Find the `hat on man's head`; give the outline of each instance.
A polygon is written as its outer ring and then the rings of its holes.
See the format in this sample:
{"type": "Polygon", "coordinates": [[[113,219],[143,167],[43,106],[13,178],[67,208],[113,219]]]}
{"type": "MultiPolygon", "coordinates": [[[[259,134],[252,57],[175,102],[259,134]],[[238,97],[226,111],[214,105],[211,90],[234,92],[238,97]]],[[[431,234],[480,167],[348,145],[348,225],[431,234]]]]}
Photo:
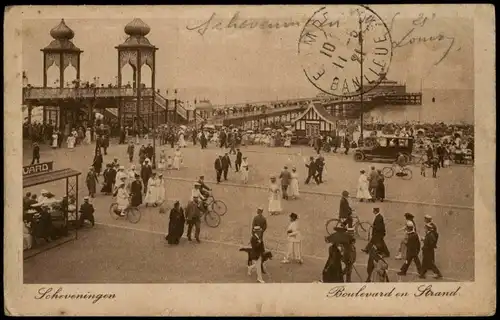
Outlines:
{"type": "Polygon", "coordinates": [[[424,218],[430,220],[432,220],[432,217],[429,215],[425,215],[424,218]]]}
{"type": "Polygon", "coordinates": [[[374,210],[373,211],[377,213],[381,212],[379,211],[381,210],[377,207],[372,209],[374,210]]]}
{"type": "Polygon", "coordinates": [[[342,196],[344,196],[344,197],[349,195],[349,192],[345,190],[342,192],[342,196]]]}
{"type": "Polygon", "coordinates": [[[46,194],[49,192],[47,190],[43,189],[40,191],[40,194],[44,195],[42,194],[46,194]]]}
{"type": "Polygon", "coordinates": [[[83,199],[83,200],[88,201],[89,199],[88,195],[87,197],[86,195],[83,199]]]}

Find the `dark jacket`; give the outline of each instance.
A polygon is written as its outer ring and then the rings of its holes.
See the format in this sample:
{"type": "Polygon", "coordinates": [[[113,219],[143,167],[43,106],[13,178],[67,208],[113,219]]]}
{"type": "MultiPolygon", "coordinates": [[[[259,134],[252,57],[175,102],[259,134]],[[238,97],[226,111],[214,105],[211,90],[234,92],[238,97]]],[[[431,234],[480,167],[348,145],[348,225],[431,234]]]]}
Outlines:
{"type": "Polygon", "coordinates": [[[241,151],[238,151],[236,157],[235,163],[241,163],[242,161],[242,155],[241,151]]]}
{"type": "Polygon", "coordinates": [[[262,240],[260,236],[255,235],[257,234],[252,234],[251,241],[250,241],[252,249],[252,251],[250,255],[251,260],[257,260],[264,252],[264,245],[262,240]]]}
{"type": "Polygon", "coordinates": [[[283,171],[282,171],[279,177],[281,180],[281,185],[289,185],[292,178],[290,172],[286,170],[285,170],[283,171]]]}
{"type": "Polygon", "coordinates": [[[222,167],[225,171],[226,170],[231,167],[231,161],[229,157],[230,156],[224,156],[222,159],[222,167]]]}
{"type": "Polygon", "coordinates": [[[386,230],[384,220],[382,215],[381,214],[377,214],[374,219],[373,224],[372,238],[380,237],[381,238],[385,236],[386,234],[386,230]]]}
{"type": "Polygon", "coordinates": [[[342,197],[340,201],[339,212],[339,217],[342,218],[346,218],[352,215],[352,210],[346,198],[342,197]]]}
{"type": "Polygon", "coordinates": [[[418,255],[419,253],[421,248],[420,241],[419,237],[416,232],[408,233],[408,237],[406,254],[407,260],[411,257],[419,256],[418,255]]]}
{"type": "Polygon", "coordinates": [[[252,226],[252,230],[254,226],[259,226],[261,227],[263,232],[266,231],[267,227],[267,221],[265,217],[261,215],[256,215],[253,219],[252,226]]]}
{"type": "Polygon", "coordinates": [[[215,170],[218,171],[222,171],[223,166],[222,165],[222,160],[219,158],[218,157],[215,161],[214,166],[215,170]]]}
{"type": "Polygon", "coordinates": [[[94,212],[95,211],[93,205],[89,203],[85,203],[85,201],[80,207],[80,208],[79,212],[81,213],[83,217],[91,216],[94,212]]]}
{"type": "Polygon", "coordinates": [[[35,158],[39,158],[40,156],[40,147],[37,145],[33,147],[33,157],[35,158]]]}
{"type": "Polygon", "coordinates": [[[324,161],[321,159],[319,158],[315,160],[316,170],[320,171],[323,170],[324,166],[324,161]]]}
{"type": "Polygon", "coordinates": [[[313,161],[312,161],[308,164],[306,164],[306,166],[308,169],[308,174],[310,175],[314,175],[316,173],[317,167],[315,162],[313,161]]]}
{"type": "Polygon", "coordinates": [[[437,233],[433,231],[431,231],[426,233],[423,243],[422,251],[431,251],[437,248],[437,233]]]}
{"type": "Polygon", "coordinates": [[[201,211],[199,208],[198,204],[193,201],[189,201],[186,207],[186,220],[190,220],[199,219],[201,216],[201,211]]]}

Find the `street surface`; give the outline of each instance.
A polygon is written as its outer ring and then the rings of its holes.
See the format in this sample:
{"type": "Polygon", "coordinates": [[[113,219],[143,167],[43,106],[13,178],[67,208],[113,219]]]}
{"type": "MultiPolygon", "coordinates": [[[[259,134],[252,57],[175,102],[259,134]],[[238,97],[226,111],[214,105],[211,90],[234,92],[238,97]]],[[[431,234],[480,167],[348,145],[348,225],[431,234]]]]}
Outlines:
{"type": "MultiPolygon", "coordinates": [[[[43,253],[24,261],[24,279],[26,283],[38,283],[169,282],[255,282],[255,274],[251,277],[246,276],[246,254],[238,251],[239,246],[248,244],[251,220],[259,205],[263,207],[268,220],[268,229],[265,235],[266,248],[274,251],[274,259],[266,264],[269,275],[263,278],[268,282],[312,282],[320,279],[327,255],[327,246],[324,242],[326,220],[337,215],[341,191],[348,190],[354,197],[360,168],[367,170],[373,165],[380,169],[391,164],[354,162],[352,155],[332,154],[325,156],[326,164],[325,183],[321,185],[303,185],[307,173],[303,161],[315,152],[308,147],[276,148],[250,146],[240,148],[250,164],[250,182],[243,186],[237,173],[230,171],[227,182],[215,185],[214,159],[221,150],[210,144],[206,151],[191,145],[183,149],[184,161],[181,171],[165,171],[167,200],[166,206],[170,208],[175,199],[185,205],[190,196],[194,180],[203,174],[216,199],[226,202],[228,210],[218,228],[210,228],[202,221],[201,244],[189,243],[185,238],[178,247],[170,247],[164,239],[168,224],[168,214],[160,214],[158,208],[141,208],[142,218],[138,224],[112,219],[108,212],[112,197],[98,194],[93,203],[96,209],[96,227],[79,232],[79,239],[43,253]],[[279,174],[284,165],[296,166],[301,180],[300,185],[301,197],[297,200],[283,201],[283,213],[279,216],[267,216],[267,189],[270,174],[279,174]],[[285,232],[290,212],[298,213],[303,240],[304,265],[282,265],[280,261],[286,248],[285,232]]],[[[397,178],[386,179],[386,193],[388,201],[381,203],[360,203],[354,199],[349,200],[360,220],[372,222],[372,207],[379,207],[385,218],[387,231],[386,242],[391,252],[389,263],[391,281],[417,281],[416,268],[411,266],[408,275],[400,279],[395,275],[404,261],[393,259],[404,233],[395,231],[404,225],[404,212],[414,213],[418,233],[424,233],[423,216],[430,213],[440,233],[436,259],[446,281],[459,280],[471,282],[474,278],[474,255],[473,168],[469,166],[453,166],[439,171],[437,179],[420,176],[420,168],[413,167],[413,180],[407,181],[397,178]]],[[[84,181],[88,167],[92,164],[94,146],[78,146],[75,150],[42,148],[41,161],[54,161],[54,169],[70,167],[81,171],[79,187],[79,202],[88,193],[84,181]]],[[[112,145],[105,157],[105,164],[118,157],[122,165],[129,169],[126,145],[112,145]]],[[[367,242],[357,241],[357,269],[362,279],[354,272],[352,281],[365,281],[367,255],[360,251],[367,242]]],[[[39,193],[41,189],[49,190],[59,197],[64,193],[64,181],[23,190],[39,193]]],[[[25,149],[24,159],[25,165],[31,162],[31,149],[25,149]]],[[[167,146],[161,146],[158,151],[165,149],[167,154],[173,155],[174,150],[167,146]]],[[[427,281],[435,281],[429,272],[427,281]]],[[[136,144],[136,162],[139,148],[136,144]]]]}

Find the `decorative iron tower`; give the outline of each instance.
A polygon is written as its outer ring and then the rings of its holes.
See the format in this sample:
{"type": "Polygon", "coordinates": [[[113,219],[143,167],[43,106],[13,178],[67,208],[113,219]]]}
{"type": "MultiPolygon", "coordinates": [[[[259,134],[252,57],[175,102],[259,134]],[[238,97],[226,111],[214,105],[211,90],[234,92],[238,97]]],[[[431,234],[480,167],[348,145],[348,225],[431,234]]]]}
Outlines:
{"type": "MultiPolygon", "coordinates": [[[[43,53],[43,87],[47,88],[47,71],[53,64],[59,68],[59,87],[64,88],[64,70],[71,64],[76,70],[76,80],[80,80],[80,56],[83,51],[76,47],[71,40],[74,38],[74,33],[65,23],[63,18],[60,23],[50,31],[50,35],[54,38],[49,45],[41,50],[43,53]]],[[[46,123],[46,109],[44,106],[43,117],[43,122],[46,123]]],[[[60,107],[60,125],[63,126],[63,117],[60,107]]]]}
{"type": "MultiPolygon", "coordinates": [[[[151,106],[155,107],[155,55],[157,48],[149,42],[146,36],[150,31],[150,27],[139,18],[136,18],[125,26],[124,30],[128,37],[125,42],[115,47],[118,51],[118,87],[122,88],[122,69],[127,63],[133,68],[133,78],[136,100],[135,120],[134,123],[137,129],[140,129],[141,109],[145,107],[144,100],[144,96],[149,94],[148,100],[151,99],[151,106]],[[144,89],[141,84],[141,67],[145,64],[151,68],[151,88],[144,89]]],[[[122,122],[123,101],[120,101],[118,111],[118,119],[121,126],[122,122]]],[[[148,112],[148,119],[151,114],[151,112],[148,112]]],[[[143,125],[146,120],[142,119],[143,125]]]]}

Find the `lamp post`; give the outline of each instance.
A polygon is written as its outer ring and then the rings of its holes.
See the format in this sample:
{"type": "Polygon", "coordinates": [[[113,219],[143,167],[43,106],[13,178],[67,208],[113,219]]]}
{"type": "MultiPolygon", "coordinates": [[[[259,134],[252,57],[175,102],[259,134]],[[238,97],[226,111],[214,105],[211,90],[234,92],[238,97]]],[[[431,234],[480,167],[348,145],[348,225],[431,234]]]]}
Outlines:
{"type": "Polygon", "coordinates": [[[177,124],[177,89],[174,89],[174,123],[177,124]]]}
{"type": "Polygon", "coordinates": [[[364,142],[363,127],[363,113],[364,109],[363,102],[363,96],[364,92],[363,83],[363,63],[364,59],[363,54],[363,49],[362,24],[362,20],[360,17],[359,22],[359,33],[358,35],[360,47],[360,79],[361,77],[360,84],[361,88],[360,97],[360,114],[361,112],[360,119],[360,130],[361,138],[359,142],[359,146],[363,146],[364,142]]]}

